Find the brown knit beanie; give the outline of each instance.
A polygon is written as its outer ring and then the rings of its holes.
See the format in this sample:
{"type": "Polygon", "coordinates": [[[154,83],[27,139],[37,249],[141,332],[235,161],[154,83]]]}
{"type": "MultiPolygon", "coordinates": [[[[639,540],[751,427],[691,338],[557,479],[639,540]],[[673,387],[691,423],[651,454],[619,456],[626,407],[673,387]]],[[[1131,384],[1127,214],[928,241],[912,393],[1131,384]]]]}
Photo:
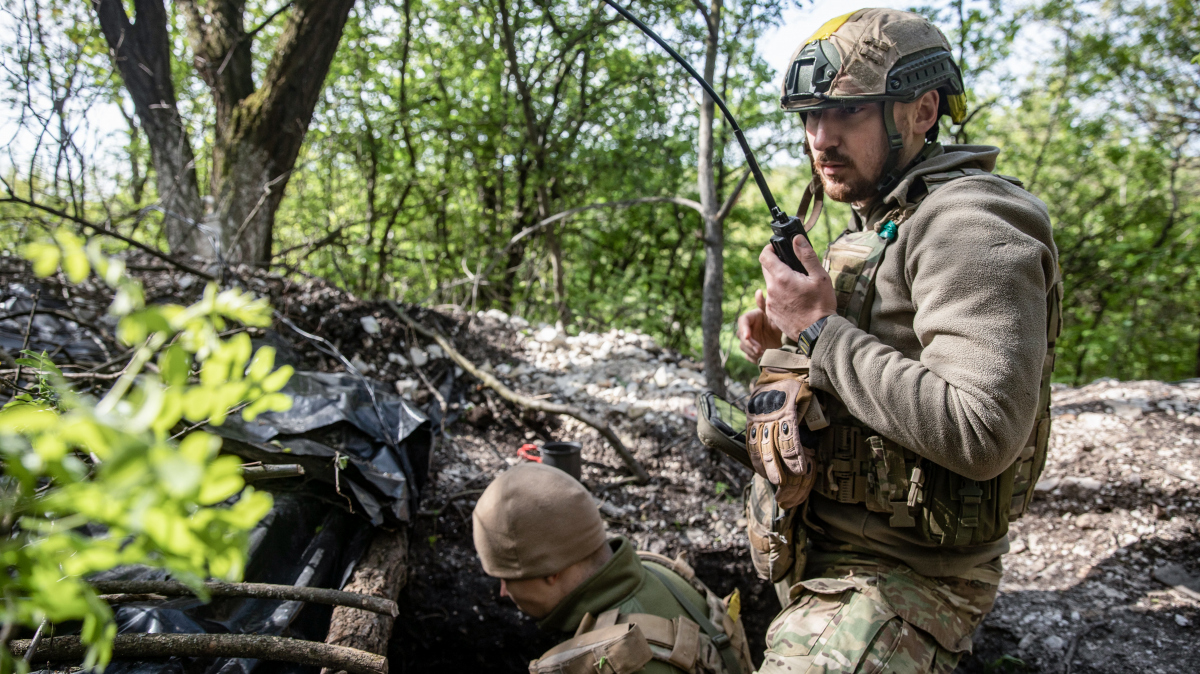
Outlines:
{"type": "Polygon", "coordinates": [[[581,484],[562,470],[527,461],[510,469],[497,477],[484,491],[473,512],[473,536],[475,546],[485,572],[490,576],[508,580],[527,579],[552,575],[588,557],[607,541],[604,524],[590,495],[581,484]]]}

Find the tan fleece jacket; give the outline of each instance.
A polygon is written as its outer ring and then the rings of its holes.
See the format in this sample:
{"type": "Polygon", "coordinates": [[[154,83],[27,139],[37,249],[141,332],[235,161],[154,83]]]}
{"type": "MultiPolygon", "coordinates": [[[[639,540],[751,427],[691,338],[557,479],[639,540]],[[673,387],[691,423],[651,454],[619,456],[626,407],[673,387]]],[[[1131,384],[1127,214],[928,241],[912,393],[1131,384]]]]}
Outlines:
{"type": "MultiPolygon", "coordinates": [[[[1029,436],[1036,415],[1041,369],[1046,351],[1046,297],[1057,277],[1057,253],[1045,204],[1031,194],[998,177],[983,175],[956,179],[931,193],[899,228],[897,240],[888,247],[879,269],[869,331],[860,330],[838,315],[828,319],[812,357],[811,384],[836,396],[853,416],[881,434],[924,457],[972,479],[987,480],[1001,472],[1014,461],[1029,436]]],[[[888,527],[885,516],[869,513],[863,505],[849,507],[814,496],[809,512],[824,522],[831,538],[901,559],[925,575],[954,575],[1007,551],[1007,539],[979,548],[921,549],[907,530],[888,527]]],[[[881,204],[851,217],[850,230],[871,227],[897,204],[904,205],[917,177],[963,167],[993,171],[999,149],[983,146],[948,146],[909,172],[881,204]]]]}

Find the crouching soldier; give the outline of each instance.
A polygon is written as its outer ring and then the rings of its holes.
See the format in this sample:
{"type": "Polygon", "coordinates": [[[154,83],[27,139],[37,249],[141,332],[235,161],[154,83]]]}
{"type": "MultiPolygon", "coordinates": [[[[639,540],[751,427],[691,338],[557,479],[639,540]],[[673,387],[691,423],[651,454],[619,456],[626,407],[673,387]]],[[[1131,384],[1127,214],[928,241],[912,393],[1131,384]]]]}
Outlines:
{"type": "Polygon", "coordinates": [[[501,580],[501,596],[510,597],[521,611],[537,619],[541,629],[572,636],[530,664],[530,673],[631,674],[703,673],[750,674],[753,669],[735,595],[723,601],[702,584],[685,562],[637,550],[626,537],[607,538],[603,521],[589,493],[581,484],[559,469],[526,462],[503,473],[484,491],[473,513],[473,539],[485,573],[501,580]]]}

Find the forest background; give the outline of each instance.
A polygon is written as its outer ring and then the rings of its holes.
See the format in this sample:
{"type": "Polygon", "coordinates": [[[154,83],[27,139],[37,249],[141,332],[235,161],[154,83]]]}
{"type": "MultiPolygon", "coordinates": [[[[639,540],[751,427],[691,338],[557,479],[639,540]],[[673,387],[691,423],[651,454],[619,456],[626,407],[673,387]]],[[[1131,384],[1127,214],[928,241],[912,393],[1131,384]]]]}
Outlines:
{"type": "MultiPolygon", "coordinates": [[[[737,351],[732,325],[762,281],[756,257],[769,236],[768,217],[726,123],[668,56],[598,1],[504,0],[176,0],[5,0],[0,18],[2,61],[0,255],[62,224],[105,239],[113,249],[137,244],[330,280],[361,297],[501,310],[575,331],[626,328],[644,331],[668,345],[746,378],[753,368],[737,351]]],[[[1000,145],[998,172],[1019,177],[1050,208],[1065,281],[1066,321],[1055,379],[1080,384],[1102,376],[1175,380],[1200,375],[1200,21],[1191,0],[1131,1],[1036,0],[1029,3],[957,0],[918,7],[947,33],[968,81],[970,118],[961,126],[943,126],[942,141],[1000,145]]],[[[777,109],[780,63],[764,59],[764,40],[800,43],[783,26],[814,4],[747,0],[639,0],[628,4],[688,57],[725,98],[750,138],[782,207],[794,209],[809,176],[796,120],[777,109]]],[[[813,233],[817,250],[841,230],[847,209],[834,204],[813,233]]],[[[838,15],[827,1],[814,9],[838,15]]]]}

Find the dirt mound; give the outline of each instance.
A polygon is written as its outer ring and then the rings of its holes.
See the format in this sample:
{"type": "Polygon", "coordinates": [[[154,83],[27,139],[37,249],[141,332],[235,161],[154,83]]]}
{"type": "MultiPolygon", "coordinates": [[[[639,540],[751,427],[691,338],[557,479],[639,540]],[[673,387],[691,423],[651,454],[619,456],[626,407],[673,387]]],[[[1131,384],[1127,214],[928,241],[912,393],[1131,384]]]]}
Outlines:
{"type": "Polygon", "coordinates": [[[963,665],[963,671],[979,672],[1005,654],[1020,659],[1033,671],[1087,673],[1147,672],[1190,673],[1200,670],[1200,658],[1195,649],[1200,609],[1200,380],[1173,385],[1155,381],[1125,382],[1102,380],[1078,389],[1055,387],[1054,421],[1050,455],[1031,513],[1012,526],[1012,552],[1004,557],[1005,573],[1000,598],[976,638],[976,655],[963,665]]]}

